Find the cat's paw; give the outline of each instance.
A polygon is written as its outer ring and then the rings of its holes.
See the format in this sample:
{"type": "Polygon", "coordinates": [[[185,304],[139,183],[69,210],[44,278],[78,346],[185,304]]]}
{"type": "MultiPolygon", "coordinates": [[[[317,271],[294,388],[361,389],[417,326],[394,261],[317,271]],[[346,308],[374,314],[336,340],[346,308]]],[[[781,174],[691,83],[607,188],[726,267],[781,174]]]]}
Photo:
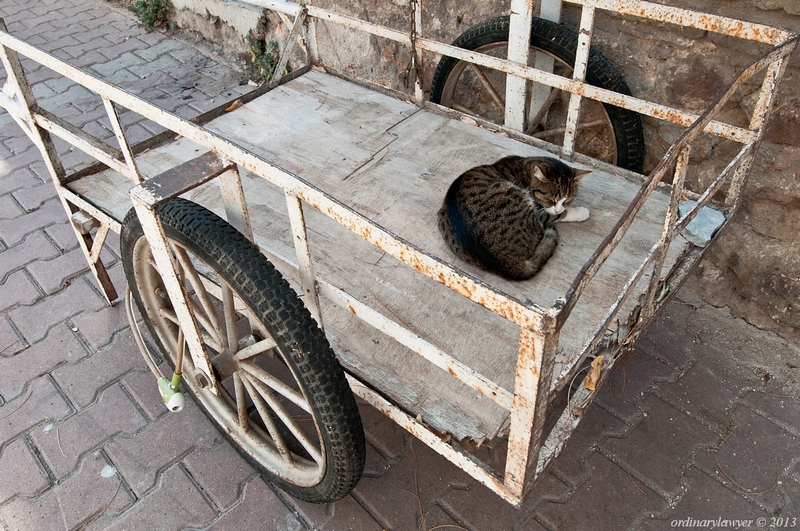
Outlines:
{"type": "Polygon", "coordinates": [[[590,212],[588,208],[582,207],[570,207],[566,209],[566,214],[559,219],[559,221],[564,222],[579,222],[587,220],[590,216],[590,212]]]}

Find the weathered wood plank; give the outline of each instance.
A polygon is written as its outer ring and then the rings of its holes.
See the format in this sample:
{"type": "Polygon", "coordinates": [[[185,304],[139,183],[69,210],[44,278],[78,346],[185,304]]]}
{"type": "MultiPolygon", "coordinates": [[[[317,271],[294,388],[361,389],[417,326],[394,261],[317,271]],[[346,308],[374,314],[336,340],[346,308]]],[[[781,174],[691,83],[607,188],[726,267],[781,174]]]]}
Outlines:
{"type": "MultiPolygon", "coordinates": [[[[209,129],[292,172],[405,239],[521,300],[530,300],[546,308],[564,295],[577,273],[626,208],[638,186],[621,178],[600,171],[585,179],[575,204],[589,207],[593,214],[587,222],[559,225],[560,243],[555,255],[534,279],[512,283],[455,259],[436,230],[436,213],[449,183],[469,167],[492,162],[507,154],[546,155],[540,150],[486,130],[420,110],[407,103],[318,72],[311,72],[208,124],[209,129]]],[[[309,242],[316,274],[397,322],[505,388],[512,390],[519,328],[390,257],[313,209],[305,208],[309,242]]],[[[346,367],[435,428],[461,438],[491,438],[502,432],[507,422],[506,411],[407,349],[323,300],[325,329],[346,367]]],[[[579,301],[559,340],[559,362],[556,374],[576,356],[660,232],[667,201],[666,194],[656,191],[626,236],[579,301]]],[[[294,259],[284,192],[244,170],[242,177],[257,243],[293,263],[294,259]]],[[[131,182],[110,170],[72,183],[69,187],[120,220],[131,205],[126,195],[131,182]]],[[[204,149],[182,138],[137,158],[142,173],[152,176],[201,154],[204,149]]],[[[187,196],[221,213],[223,209],[215,183],[208,183],[187,196]]],[[[674,259],[681,246],[675,245],[670,260],[674,259]]],[[[631,300],[622,314],[629,312],[635,302],[631,300]]]]}

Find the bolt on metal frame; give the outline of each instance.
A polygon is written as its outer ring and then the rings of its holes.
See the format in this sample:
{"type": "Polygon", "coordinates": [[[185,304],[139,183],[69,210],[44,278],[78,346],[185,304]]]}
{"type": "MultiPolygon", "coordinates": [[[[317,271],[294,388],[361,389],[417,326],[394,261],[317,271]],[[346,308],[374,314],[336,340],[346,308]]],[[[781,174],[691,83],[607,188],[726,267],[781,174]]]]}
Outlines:
{"type": "MultiPolygon", "coordinates": [[[[314,6],[284,1],[249,0],[253,4],[295,17],[287,46],[293,44],[297,32],[303,32],[311,63],[325,66],[315,35],[318,20],[333,23],[403,43],[412,50],[414,64],[421,64],[420,51],[443,54],[509,74],[506,122],[510,130],[521,130],[525,112],[525,87],[530,81],[572,93],[561,156],[573,157],[575,128],[581,99],[586,97],[688,127],[645,180],[629,208],[574,281],[566,295],[549,308],[516,300],[389,232],[341,202],[278,167],[198,125],[163,110],[62,61],[8,33],[0,20],[0,55],[9,78],[0,95],[0,105],[10,113],[42,153],[67,214],[87,213],[93,223],[73,224],[85,256],[107,299],[112,302],[117,296],[98,254],[109,230],[120,231],[120,223],[64,186],[69,180],[53,145],[51,135],[61,138],[132,180],[131,201],[136,209],[179,318],[195,366],[210,375],[210,362],[201,340],[156,213],[159,203],[217,177],[229,220],[252,240],[252,232],[236,166],[245,168],[285,190],[296,250],[299,275],[312,315],[323,325],[318,295],[344,307],[510,412],[506,469],[501,475],[467,452],[453,445],[351,375],[351,390],[512,504],[519,505],[537,478],[565,444],[594,393],[577,389],[547,440],[543,440],[544,414],[551,397],[574,378],[584,358],[600,349],[604,334],[644,273],[653,271],[638,320],[629,326],[628,337],[634,339],[665,300],[663,295],[679,285],[683,272],[661,276],[667,247],[726,182],[728,219],[738,206],[742,185],[751,166],[788,59],[797,44],[797,36],[781,29],[634,0],[567,0],[582,7],[578,51],[572,80],[527,65],[527,58],[533,4],[531,0],[512,0],[509,59],[500,59],[422,37],[420,0],[412,0],[413,30],[406,33],[314,6]],[[508,391],[339,288],[313,276],[303,211],[306,205],[319,210],[388,254],[520,327],[517,367],[513,390],[508,391]],[[701,116],[591,86],[584,82],[594,18],[597,9],[711,31],[770,44],[775,47],[743,71],[724,94],[701,116]],[[643,260],[567,372],[553,381],[558,334],[590,281],[616,247],[650,194],[673,167],[673,185],[662,236],[643,260]],[[37,106],[19,59],[19,53],[100,94],[121,149],[116,149],[37,106]],[[210,150],[201,162],[207,169],[199,180],[178,169],[144,181],[115,109],[120,105],[210,150]],[[703,132],[740,142],[743,148],[682,217],[677,210],[693,140],[703,132]],[[737,127],[714,120],[738,87],[764,69],[766,73],[749,128],[737,127]],[[99,227],[94,236],[87,230],[94,223],[99,227]]],[[[418,105],[429,107],[424,101],[421,79],[415,75],[415,94],[418,105]]],[[[603,380],[620,357],[618,349],[604,364],[603,380]]],[[[696,262],[703,254],[699,251],[689,261],[696,262]]]]}

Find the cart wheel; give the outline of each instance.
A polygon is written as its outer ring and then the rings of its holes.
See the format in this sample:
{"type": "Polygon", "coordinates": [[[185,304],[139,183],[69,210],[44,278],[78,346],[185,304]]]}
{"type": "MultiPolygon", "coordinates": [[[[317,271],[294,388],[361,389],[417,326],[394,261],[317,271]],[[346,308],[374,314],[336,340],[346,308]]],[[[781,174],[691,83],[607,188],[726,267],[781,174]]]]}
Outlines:
{"type": "MultiPolygon", "coordinates": [[[[645,148],[640,116],[635,112],[583,98],[575,141],[575,151],[637,172],[642,172],[645,148]]],[[[504,122],[505,102],[505,74],[444,55],[440,61],[432,79],[430,101],[500,124],[504,122]]],[[[543,19],[534,18],[531,31],[531,52],[540,52],[554,59],[554,73],[571,78],[575,60],[578,38],[576,34],[560,25],[543,19]]],[[[547,97],[542,96],[544,104],[536,116],[530,116],[524,133],[556,144],[562,144],[570,93],[551,88],[547,97]]],[[[509,15],[486,20],[468,29],[453,42],[454,46],[506,59],[509,34],[509,15]]],[[[628,95],[632,94],[627,85],[608,59],[593,47],[590,51],[586,79],[589,84],[628,95]]],[[[535,54],[530,55],[532,63],[535,54]]]]}
{"type": "MultiPolygon", "coordinates": [[[[216,427],[265,478],[295,497],[312,502],[330,502],[345,496],[359,480],[365,460],[365,441],[359,413],[348,383],[326,338],[292,288],[256,246],[218,216],[196,204],[179,198],[170,201],[158,208],[162,224],[210,358],[220,391],[218,396],[210,391],[203,375],[194,369],[187,348],[183,363],[183,381],[216,427]]],[[[135,212],[131,209],[124,220],[121,233],[121,249],[124,269],[132,294],[147,327],[172,366],[183,341],[172,306],[135,212]]]]}

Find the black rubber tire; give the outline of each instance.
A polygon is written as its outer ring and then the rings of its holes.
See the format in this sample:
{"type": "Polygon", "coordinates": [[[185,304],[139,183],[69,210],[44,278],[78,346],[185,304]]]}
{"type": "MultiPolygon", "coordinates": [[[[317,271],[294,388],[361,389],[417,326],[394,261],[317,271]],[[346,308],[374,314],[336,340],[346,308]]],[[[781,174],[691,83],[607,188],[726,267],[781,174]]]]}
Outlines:
{"type": "MultiPolygon", "coordinates": [[[[238,445],[203,404],[198,394],[203,391],[187,378],[183,380],[203,410],[220,432],[266,479],[294,497],[314,503],[328,503],[344,497],[360,479],[365,461],[365,442],[363,429],[357,406],[344,374],[325,336],[293,289],[256,246],[225,221],[200,205],[178,198],[161,205],[158,212],[167,238],[178,243],[203,261],[228,284],[261,323],[278,346],[279,355],[289,369],[310,406],[325,454],[325,472],[318,484],[311,486],[298,486],[282,479],[238,445]]],[[[121,233],[121,251],[124,270],[131,292],[151,334],[165,354],[162,342],[145,310],[133,265],[133,253],[138,240],[144,238],[142,228],[132,208],[123,222],[121,233]]],[[[206,390],[205,400],[215,396],[206,390]]]]}
{"type": "MultiPolygon", "coordinates": [[[[641,119],[638,113],[604,103],[615,136],[617,149],[616,165],[640,173],[643,169],[645,149],[641,119]]],[[[532,25],[530,45],[532,49],[537,49],[555,56],[568,65],[574,67],[578,38],[575,33],[560,25],[540,18],[534,18],[532,25]]],[[[501,16],[484,21],[468,29],[453,41],[453,45],[464,49],[473,50],[489,44],[507,42],[509,37],[509,16],[501,16]]],[[[590,51],[586,80],[589,84],[627,95],[631,95],[629,87],[608,59],[593,46],[590,51]]],[[[459,60],[445,55],[440,61],[432,79],[429,100],[440,105],[444,88],[448,78],[459,60]]]]}

